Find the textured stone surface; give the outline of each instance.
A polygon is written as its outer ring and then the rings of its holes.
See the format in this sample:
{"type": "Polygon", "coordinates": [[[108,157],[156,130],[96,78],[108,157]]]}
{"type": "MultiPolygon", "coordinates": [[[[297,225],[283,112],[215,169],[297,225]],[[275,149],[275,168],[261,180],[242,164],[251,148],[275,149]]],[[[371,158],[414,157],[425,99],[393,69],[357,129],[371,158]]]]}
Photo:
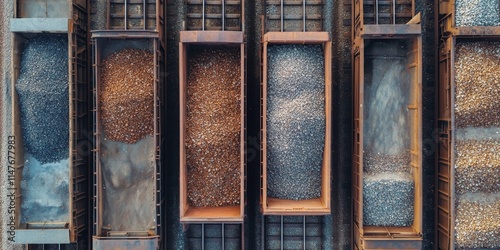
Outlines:
{"type": "Polygon", "coordinates": [[[324,60],[321,46],[315,45],[271,45],[268,49],[267,129],[267,184],[269,197],[298,200],[316,198],[320,196],[321,188],[321,170],[323,159],[323,152],[325,140],[325,103],[324,60]]]}
{"type": "Polygon", "coordinates": [[[456,218],[455,224],[456,240],[457,249],[486,248],[494,248],[496,249],[500,247],[500,218],[499,214],[500,208],[500,193],[487,194],[483,193],[476,193],[474,194],[469,194],[457,197],[456,218]]]}
{"type": "Polygon", "coordinates": [[[461,42],[456,44],[455,79],[455,119],[457,128],[474,127],[500,127],[500,112],[494,112],[500,109],[500,42],[461,42]]]}
{"type": "Polygon", "coordinates": [[[185,145],[186,149],[187,182],[188,201],[191,206],[201,207],[208,206],[216,207],[221,206],[238,205],[240,201],[240,188],[241,166],[240,145],[241,123],[240,92],[241,88],[240,53],[239,48],[215,47],[206,47],[189,50],[188,61],[186,133],[185,145]]]}
{"type": "Polygon", "coordinates": [[[104,131],[105,139],[129,143],[134,143],[148,135],[153,135],[154,131],[154,58],[152,53],[146,50],[134,49],[124,49],[110,55],[103,60],[101,68],[100,105],[102,127],[104,131]]]}
{"type": "Polygon", "coordinates": [[[16,84],[16,89],[19,96],[23,140],[26,151],[41,163],[56,162],[68,157],[69,151],[69,135],[68,68],[67,37],[60,35],[38,35],[28,40],[22,53],[19,77],[16,84]]]}
{"type": "Polygon", "coordinates": [[[412,176],[408,174],[396,173],[398,174],[383,174],[369,175],[365,174],[363,180],[363,224],[370,226],[409,226],[413,223],[414,215],[413,198],[414,200],[414,182],[412,176]]]}
{"type": "Polygon", "coordinates": [[[455,18],[456,26],[500,26],[500,19],[499,0],[456,0],[455,5],[456,10],[456,14],[455,18]]]}

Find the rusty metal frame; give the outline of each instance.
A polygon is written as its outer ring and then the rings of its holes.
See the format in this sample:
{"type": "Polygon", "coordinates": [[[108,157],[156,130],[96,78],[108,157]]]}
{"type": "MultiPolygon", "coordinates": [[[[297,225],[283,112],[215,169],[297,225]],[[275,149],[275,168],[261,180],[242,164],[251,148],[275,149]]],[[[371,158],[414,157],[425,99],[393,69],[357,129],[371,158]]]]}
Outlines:
{"type": "Polygon", "coordinates": [[[438,19],[440,36],[445,37],[452,36],[473,38],[474,37],[500,37],[500,26],[456,26],[456,0],[435,0],[435,9],[438,14],[438,19]]]}
{"type": "Polygon", "coordinates": [[[181,37],[179,45],[179,69],[180,127],[180,210],[180,219],[181,223],[204,223],[208,222],[243,223],[244,221],[246,206],[246,190],[247,186],[246,173],[247,169],[246,152],[247,127],[246,120],[247,119],[246,108],[247,103],[246,98],[247,94],[246,77],[246,50],[244,42],[243,32],[229,31],[181,31],[181,37]],[[240,95],[241,99],[240,105],[241,109],[240,150],[240,165],[241,169],[240,184],[240,202],[239,206],[225,207],[190,207],[187,201],[187,179],[186,152],[184,144],[186,129],[185,121],[187,113],[187,89],[186,91],[188,68],[187,69],[188,52],[190,45],[228,46],[239,47],[240,51],[241,83],[240,95]]]}
{"type": "MultiPolygon", "coordinates": [[[[285,235],[285,229],[298,223],[293,223],[285,222],[283,215],[280,215],[279,222],[277,223],[267,223],[265,218],[269,216],[261,216],[261,249],[263,250],[267,249],[267,243],[269,240],[266,233],[266,228],[269,224],[273,225],[274,224],[279,224],[279,229],[280,227],[279,233],[280,249],[285,249],[286,242],[290,236],[285,235]]],[[[306,218],[311,218],[308,216],[298,216],[302,217],[301,228],[302,228],[302,232],[300,236],[294,236],[290,237],[296,239],[299,237],[302,239],[302,249],[304,250],[308,249],[307,243],[311,237],[319,237],[317,236],[311,236],[307,234],[307,228],[313,225],[318,225],[322,229],[322,222],[308,222],[306,218]]],[[[323,236],[319,236],[322,242],[323,236]]],[[[320,217],[322,221],[322,216],[320,217]]]]}
{"type": "Polygon", "coordinates": [[[326,215],[331,213],[331,185],[330,180],[331,148],[331,108],[332,102],[331,98],[332,92],[331,80],[332,44],[328,32],[268,32],[262,37],[261,52],[261,102],[260,106],[261,118],[260,127],[261,173],[260,182],[261,186],[260,195],[261,212],[265,215],[326,215]],[[323,156],[322,169],[321,197],[316,199],[302,200],[298,201],[273,198],[267,197],[267,111],[267,48],[269,44],[319,44],[323,45],[324,56],[325,92],[325,107],[326,123],[325,144],[323,156]]]}
{"type": "Polygon", "coordinates": [[[163,39],[159,36],[159,32],[139,30],[130,30],[126,31],[116,30],[111,30],[107,31],[92,31],[93,49],[93,76],[94,80],[93,95],[93,129],[94,133],[93,168],[93,191],[94,195],[93,220],[93,246],[97,249],[106,249],[113,247],[135,246],[134,250],[152,246],[159,249],[163,246],[163,238],[164,226],[162,225],[163,207],[165,202],[164,193],[162,190],[162,175],[161,144],[163,139],[162,134],[162,115],[164,80],[162,76],[166,66],[166,51],[162,44],[164,44],[163,39]],[[152,194],[155,200],[155,228],[153,232],[149,232],[145,235],[135,232],[129,232],[127,237],[117,235],[103,236],[104,230],[100,224],[102,215],[101,209],[102,199],[100,192],[102,180],[100,165],[100,142],[102,139],[100,120],[100,104],[99,100],[101,67],[101,50],[100,45],[107,40],[133,40],[136,39],[147,39],[153,44],[154,64],[154,129],[155,159],[156,161],[154,173],[155,190],[152,194]]]}
{"type": "Polygon", "coordinates": [[[324,31],[323,23],[324,17],[322,11],[319,15],[307,15],[306,9],[310,6],[319,6],[324,7],[324,0],[263,0],[263,6],[267,6],[264,9],[262,25],[265,32],[319,32],[324,31]],[[289,7],[291,6],[301,6],[302,10],[302,16],[285,15],[284,13],[285,7],[289,7]],[[302,21],[301,29],[285,29],[285,23],[288,21],[298,21],[298,20],[302,21]],[[280,13],[279,15],[269,15],[265,10],[268,5],[279,5],[280,13]],[[279,26],[279,30],[269,30],[266,24],[270,20],[279,20],[280,24],[279,26]],[[320,22],[320,28],[315,30],[307,31],[307,22],[316,21],[320,22]]]}
{"type": "MultiPolygon", "coordinates": [[[[87,172],[88,164],[87,157],[83,152],[79,152],[81,146],[88,143],[88,122],[90,118],[88,106],[89,72],[88,66],[89,61],[88,32],[88,5],[87,1],[77,0],[68,0],[68,12],[71,19],[68,19],[68,28],[67,34],[68,44],[68,76],[69,108],[70,112],[68,117],[69,123],[69,139],[68,143],[69,159],[69,212],[69,218],[67,222],[61,223],[42,223],[32,222],[21,225],[18,216],[16,220],[16,229],[21,230],[20,234],[25,235],[29,238],[17,242],[29,243],[28,248],[39,246],[43,247],[45,243],[54,242],[45,235],[51,231],[56,235],[67,234],[68,241],[59,243],[74,243],[75,249],[85,249],[88,244],[87,240],[88,232],[87,218],[88,188],[88,176],[87,172]],[[35,245],[30,243],[40,244],[35,245]]],[[[14,91],[19,72],[20,55],[24,41],[23,34],[13,34],[13,43],[12,88],[14,91]]],[[[17,145],[23,145],[22,140],[18,106],[18,95],[12,90],[13,118],[13,132],[16,136],[17,145]]],[[[16,166],[16,185],[20,191],[19,183],[21,179],[23,164],[16,166]]],[[[21,164],[24,153],[22,149],[18,149],[20,153],[16,155],[16,161],[21,164]]],[[[18,0],[15,5],[14,17],[18,17],[18,13],[20,1],[18,0]]],[[[21,193],[16,198],[17,204],[21,204],[21,193]]],[[[20,208],[15,212],[20,215],[20,208]]]]}
{"type": "Polygon", "coordinates": [[[112,0],[107,1],[106,20],[106,30],[121,30],[123,31],[132,30],[136,31],[141,30],[157,31],[156,32],[160,33],[160,37],[164,37],[164,33],[166,18],[166,0],[119,0],[122,1],[112,0]],[[129,14],[128,9],[129,5],[133,5],[142,6],[142,13],[139,17],[135,16],[138,14],[129,14]],[[129,19],[142,20],[143,25],[134,27],[129,27],[129,19]],[[111,5],[123,4],[123,13],[118,13],[112,12],[113,8],[112,9],[111,5]],[[156,12],[155,14],[148,14],[147,10],[147,6],[153,5],[154,4],[156,12]],[[123,20],[123,26],[111,26],[113,20],[123,20]],[[148,20],[154,20],[154,27],[148,27],[148,20]]]}
{"type": "Polygon", "coordinates": [[[245,3],[244,0],[187,0],[186,3],[187,6],[197,6],[197,5],[201,7],[201,12],[190,12],[186,13],[186,19],[188,22],[187,30],[196,31],[242,31],[244,28],[244,7],[245,3]],[[206,6],[221,6],[221,14],[214,14],[206,13],[206,6]],[[226,19],[239,19],[239,26],[226,27],[226,19]],[[234,6],[236,5],[240,5],[240,13],[227,13],[227,6],[234,6]],[[206,20],[215,20],[220,19],[222,26],[207,26],[206,20]],[[201,26],[189,26],[189,20],[201,20],[201,26]]]}
{"type": "Polygon", "coordinates": [[[398,33],[382,35],[380,34],[355,38],[352,51],[353,73],[353,141],[353,171],[352,177],[353,184],[352,188],[353,200],[353,244],[355,249],[420,249],[422,245],[422,172],[421,132],[422,134],[421,115],[422,49],[421,34],[398,33]],[[417,88],[414,94],[417,99],[417,104],[408,107],[416,110],[416,120],[417,124],[414,124],[416,130],[411,132],[416,134],[412,136],[412,140],[416,140],[416,146],[418,150],[414,150],[412,158],[416,158],[416,162],[412,161],[413,173],[415,181],[414,220],[412,227],[368,227],[363,225],[363,190],[362,186],[363,180],[363,120],[364,73],[365,41],[371,39],[393,39],[413,41],[414,45],[412,50],[415,55],[415,62],[410,65],[416,68],[416,75],[412,81],[412,88],[417,88]]]}

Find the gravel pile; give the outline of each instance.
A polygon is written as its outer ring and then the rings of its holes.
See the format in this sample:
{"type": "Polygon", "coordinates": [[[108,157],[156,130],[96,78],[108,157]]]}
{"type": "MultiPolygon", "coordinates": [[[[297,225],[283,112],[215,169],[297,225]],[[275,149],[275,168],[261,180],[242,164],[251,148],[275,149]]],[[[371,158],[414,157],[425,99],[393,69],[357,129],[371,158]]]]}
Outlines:
{"type": "Polygon", "coordinates": [[[398,155],[393,155],[377,153],[372,153],[368,151],[363,152],[364,171],[371,173],[382,173],[389,172],[387,173],[400,172],[410,172],[410,154],[408,150],[403,153],[398,155]]]}
{"type": "Polygon", "coordinates": [[[456,26],[500,26],[500,17],[499,0],[456,0],[455,2],[456,14],[455,18],[456,26]]]}
{"type": "Polygon", "coordinates": [[[499,214],[500,208],[500,193],[492,194],[477,193],[459,196],[457,201],[455,229],[456,237],[456,245],[457,249],[486,248],[500,248],[500,218],[499,214]]]}
{"type": "Polygon", "coordinates": [[[240,52],[238,48],[229,47],[192,47],[188,56],[186,139],[185,143],[186,151],[188,202],[191,206],[200,207],[208,206],[213,207],[235,205],[240,204],[240,178],[241,174],[240,165],[240,143],[241,115],[240,98],[241,85],[240,52]]]}
{"type": "MultiPolygon", "coordinates": [[[[500,140],[498,132],[500,125],[500,116],[498,112],[500,108],[500,77],[498,73],[500,69],[500,42],[461,42],[456,44],[455,78],[456,82],[455,95],[455,120],[457,128],[455,175],[455,190],[458,195],[456,206],[456,244],[458,249],[479,248],[491,248],[500,247],[500,222],[498,214],[500,210],[500,162],[500,140]]],[[[469,6],[478,2],[457,2],[457,8],[460,7],[465,11],[461,18],[470,17],[474,22],[470,23],[468,18],[463,25],[498,25],[498,0],[493,7],[493,1],[481,1],[486,9],[481,10],[479,6],[469,6]],[[492,11],[496,7],[496,24],[492,23],[492,11]],[[477,19],[483,20],[479,24],[477,19]]]]}
{"type": "Polygon", "coordinates": [[[154,57],[152,53],[145,50],[133,49],[125,49],[110,55],[102,61],[101,73],[101,94],[100,99],[102,124],[106,139],[128,143],[134,143],[148,135],[153,135],[154,125],[154,57]]]}
{"type": "Polygon", "coordinates": [[[324,65],[323,51],[320,45],[270,45],[268,49],[267,127],[267,189],[268,197],[297,200],[317,198],[321,196],[321,173],[325,140],[325,98],[324,65]]]}
{"type": "Polygon", "coordinates": [[[455,180],[455,189],[458,194],[462,194],[468,192],[484,192],[488,193],[493,192],[500,192],[500,140],[497,139],[493,140],[478,140],[456,141],[456,156],[455,169],[456,173],[455,180]]]}
{"type": "Polygon", "coordinates": [[[363,224],[370,226],[410,226],[413,222],[414,206],[413,208],[414,194],[414,182],[412,176],[409,174],[398,173],[394,174],[385,173],[387,174],[365,174],[363,178],[363,224]]]}
{"type": "Polygon", "coordinates": [[[500,113],[495,111],[500,110],[500,42],[461,42],[456,44],[455,79],[455,118],[457,127],[462,128],[471,126],[476,127],[500,127],[500,113]]]}
{"type": "Polygon", "coordinates": [[[19,77],[16,84],[16,89],[20,99],[20,107],[23,138],[25,149],[42,164],[52,162],[56,162],[68,157],[69,138],[68,63],[67,36],[59,35],[38,35],[29,39],[25,46],[22,54],[19,77]]]}

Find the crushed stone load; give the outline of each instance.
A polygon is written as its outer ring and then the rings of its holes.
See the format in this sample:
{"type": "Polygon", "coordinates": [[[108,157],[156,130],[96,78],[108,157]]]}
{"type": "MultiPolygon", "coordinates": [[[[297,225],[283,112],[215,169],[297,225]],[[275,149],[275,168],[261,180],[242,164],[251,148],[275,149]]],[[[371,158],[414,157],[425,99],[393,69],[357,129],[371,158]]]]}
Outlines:
{"type": "Polygon", "coordinates": [[[483,140],[468,140],[464,141],[458,140],[456,141],[455,186],[456,193],[461,194],[468,192],[484,192],[488,193],[493,192],[500,192],[500,139],[483,140]]]}
{"type": "Polygon", "coordinates": [[[42,164],[57,162],[68,157],[69,151],[69,120],[68,65],[68,53],[67,36],[62,35],[44,34],[29,38],[25,45],[21,58],[19,77],[16,83],[16,89],[19,96],[22,132],[25,149],[42,164]]]}
{"type": "Polygon", "coordinates": [[[187,196],[189,205],[197,207],[213,207],[239,205],[240,201],[240,184],[241,170],[240,159],[241,111],[240,100],[241,83],[240,52],[238,47],[220,47],[208,46],[206,47],[192,47],[188,55],[186,138],[185,142],[187,171],[187,196]]]}
{"type": "Polygon", "coordinates": [[[25,154],[25,164],[23,168],[21,183],[22,198],[20,223],[35,222],[69,222],[69,167],[68,158],[59,162],[42,164],[30,154],[25,154]]]}
{"type": "Polygon", "coordinates": [[[456,14],[455,18],[456,26],[500,26],[500,17],[499,0],[456,0],[455,2],[456,14]]]}
{"type": "Polygon", "coordinates": [[[134,143],[148,135],[153,135],[154,123],[154,54],[146,50],[134,49],[124,49],[110,55],[102,61],[101,86],[101,94],[100,98],[102,127],[107,140],[121,141],[127,143],[134,143]]]}
{"type": "Polygon", "coordinates": [[[414,192],[414,181],[411,175],[406,173],[402,173],[392,174],[386,173],[384,174],[365,174],[363,178],[363,224],[369,226],[410,226],[413,222],[414,206],[413,208],[414,192]]]}
{"type": "Polygon", "coordinates": [[[483,193],[475,193],[473,194],[462,195],[457,198],[455,229],[456,243],[457,249],[488,248],[492,248],[496,249],[500,248],[500,218],[499,214],[500,208],[500,193],[487,194],[483,193]]]}
{"type": "Polygon", "coordinates": [[[155,157],[154,138],[150,135],[149,135],[133,144],[107,140],[101,143],[101,148],[100,155],[103,183],[102,193],[103,201],[103,225],[110,226],[112,231],[146,231],[155,225],[155,201],[154,203],[155,192],[154,169],[156,164],[155,157]]]}
{"type": "Polygon", "coordinates": [[[396,172],[409,172],[410,170],[409,165],[410,167],[410,154],[408,150],[403,153],[397,155],[393,155],[377,153],[372,153],[369,151],[365,151],[363,154],[363,161],[364,171],[370,173],[383,173],[387,172],[391,173],[396,172]]]}
{"type": "Polygon", "coordinates": [[[326,121],[325,116],[325,91],[324,68],[324,57],[321,45],[269,45],[268,50],[268,78],[267,101],[267,190],[269,197],[285,199],[299,200],[317,198],[321,196],[321,172],[322,168],[326,121]]]}
{"type": "Polygon", "coordinates": [[[500,112],[494,112],[500,110],[500,42],[461,42],[456,44],[455,79],[455,123],[458,128],[473,127],[500,127],[500,112]]]}
{"type": "MultiPolygon", "coordinates": [[[[456,200],[455,237],[457,249],[484,248],[500,248],[500,221],[498,216],[500,209],[500,157],[498,153],[500,149],[500,116],[498,111],[500,107],[500,77],[498,73],[500,69],[500,42],[459,42],[456,46],[455,77],[456,82],[455,95],[455,120],[456,126],[455,157],[455,189],[457,196],[456,200]]],[[[496,1],[496,11],[498,16],[498,1],[496,1]]],[[[481,15],[487,16],[489,11],[481,15]]]]}

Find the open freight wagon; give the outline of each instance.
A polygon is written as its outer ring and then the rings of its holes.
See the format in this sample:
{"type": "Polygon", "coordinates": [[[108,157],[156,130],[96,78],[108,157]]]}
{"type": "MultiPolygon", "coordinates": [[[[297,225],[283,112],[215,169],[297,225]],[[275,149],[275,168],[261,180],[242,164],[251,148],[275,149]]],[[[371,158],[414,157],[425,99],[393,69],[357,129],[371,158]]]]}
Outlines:
{"type": "MultiPolygon", "coordinates": [[[[245,214],[246,172],[246,56],[244,26],[244,0],[226,1],[187,1],[186,30],[180,31],[179,56],[180,139],[180,223],[243,223],[245,214]]],[[[244,234],[241,227],[242,240],[244,234]]]]}
{"type": "Polygon", "coordinates": [[[500,117],[498,117],[500,79],[497,74],[500,69],[500,15],[498,3],[494,1],[477,3],[470,3],[466,1],[453,0],[436,2],[439,21],[437,28],[439,32],[437,104],[437,122],[438,140],[436,174],[436,249],[498,249],[500,245],[500,222],[498,214],[500,207],[500,190],[498,183],[500,176],[500,164],[498,160],[500,125],[500,117]]]}
{"type": "Polygon", "coordinates": [[[164,139],[162,131],[163,119],[164,74],[166,69],[165,28],[165,4],[163,0],[117,0],[106,1],[106,30],[92,30],[93,54],[94,99],[93,97],[94,163],[93,190],[94,196],[93,223],[93,249],[113,249],[117,248],[140,249],[162,249],[164,243],[162,237],[164,235],[163,214],[165,194],[162,189],[162,172],[161,145],[164,139]]]}
{"type": "Polygon", "coordinates": [[[439,34],[445,36],[451,35],[454,36],[467,36],[471,37],[486,36],[497,36],[500,32],[500,3],[497,1],[474,1],[452,0],[435,0],[436,11],[438,14],[438,28],[441,33],[439,34]]]}
{"type": "Polygon", "coordinates": [[[354,0],[353,5],[353,76],[354,106],[353,191],[353,235],[354,249],[421,249],[422,243],[422,120],[421,86],[422,78],[422,46],[420,20],[420,15],[413,17],[413,1],[368,1],[354,0]]]}
{"type": "Polygon", "coordinates": [[[165,51],[162,47],[157,32],[141,31],[127,33],[120,31],[93,31],[94,49],[94,124],[95,138],[94,173],[94,230],[93,245],[94,249],[107,249],[114,247],[134,246],[134,249],[156,249],[160,247],[162,231],[162,210],[164,201],[161,185],[162,180],[161,153],[162,134],[161,129],[161,113],[163,81],[161,77],[164,67],[165,51]]]}
{"type": "Polygon", "coordinates": [[[15,3],[14,19],[11,19],[10,30],[13,34],[12,43],[12,134],[15,138],[10,145],[15,153],[15,161],[12,166],[15,170],[15,211],[11,215],[14,220],[15,234],[11,235],[16,244],[63,244],[75,243],[72,247],[83,250],[88,246],[87,213],[88,159],[91,136],[88,130],[90,122],[88,99],[89,93],[88,70],[90,65],[87,35],[87,2],[82,0],[68,1],[38,1],[20,0],[15,3]]]}
{"type": "Polygon", "coordinates": [[[263,17],[264,25],[261,46],[261,189],[260,197],[261,210],[264,215],[328,215],[331,211],[330,189],[331,139],[331,124],[332,88],[331,84],[332,46],[329,33],[323,31],[323,1],[281,1],[267,0],[266,5],[266,13],[263,17]]]}

